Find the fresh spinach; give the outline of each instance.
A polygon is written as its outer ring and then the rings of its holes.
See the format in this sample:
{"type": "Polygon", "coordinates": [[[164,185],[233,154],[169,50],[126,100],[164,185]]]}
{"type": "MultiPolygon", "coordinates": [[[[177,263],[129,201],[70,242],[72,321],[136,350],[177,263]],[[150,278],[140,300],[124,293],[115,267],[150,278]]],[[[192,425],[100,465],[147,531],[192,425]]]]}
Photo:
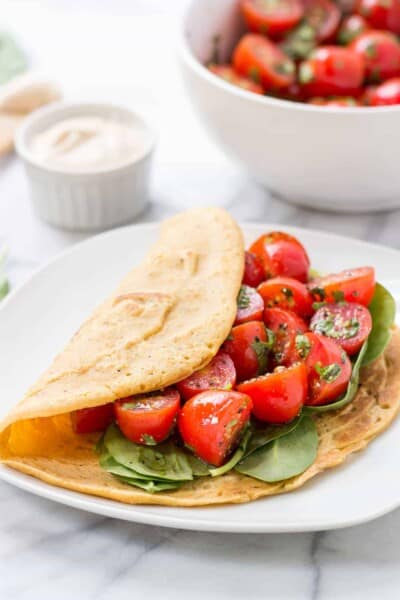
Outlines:
{"type": "Polygon", "coordinates": [[[9,284],[4,274],[4,265],[6,257],[6,252],[4,251],[0,251],[0,300],[1,300],[8,294],[9,290],[9,284]]]}
{"type": "Polygon", "coordinates": [[[209,472],[212,477],[216,477],[224,474],[233,469],[243,457],[245,453],[248,442],[251,436],[251,431],[249,428],[244,435],[238,447],[228,462],[221,466],[216,468],[209,469],[209,472]]]}
{"type": "Polygon", "coordinates": [[[315,460],[318,446],[318,434],[313,420],[308,416],[303,416],[295,429],[288,433],[274,440],[242,460],[234,469],[240,473],[267,482],[275,482],[285,480],[301,473],[307,469],[315,460]]]}
{"type": "Polygon", "coordinates": [[[9,34],[0,31],[0,84],[3,84],[10,80],[15,76],[25,71],[27,67],[27,61],[25,56],[21,49],[17,45],[14,40],[9,34]]]}
{"type": "Polygon", "coordinates": [[[368,346],[363,359],[363,366],[369,364],[381,355],[389,342],[391,334],[390,329],[394,322],[396,311],[396,304],[394,299],[388,290],[378,282],[375,288],[375,292],[371,302],[368,308],[371,314],[373,326],[368,339],[368,346]]]}
{"type": "Polygon", "coordinates": [[[276,439],[289,433],[295,429],[301,421],[301,417],[299,416],[289,423],[284,425],[275,425],[259,424],[255,426],[243,457],[248,456],[257,450],[276,439]]]}

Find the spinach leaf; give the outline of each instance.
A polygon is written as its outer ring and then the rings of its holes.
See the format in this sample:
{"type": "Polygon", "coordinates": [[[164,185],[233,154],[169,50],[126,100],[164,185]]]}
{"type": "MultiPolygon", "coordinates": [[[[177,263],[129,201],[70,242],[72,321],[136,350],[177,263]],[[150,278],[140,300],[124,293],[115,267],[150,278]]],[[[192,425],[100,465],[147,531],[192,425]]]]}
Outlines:
{"type": "Polygon", "coordinates": [[[363,360],[368,348],[368,339],[363,345],[359,353],[355,362],[354,362],[351,375],[346,392],[340,399],[330,404],[315,406],[303,406],[303,413],[321,413],[329,411],[341,409],[352,401],[357,393],[359,385],[359,381],[360,369],[363,364],[363,360]]]}
{"type": "Polygon", "coordinates": [[[186,455],[193,474],[196,477],[210,476],[209,466],[206,463],[190,452],[188,451],[186,455]]]}
{"type": "Polygon", "coordinates": [[[26,58],[23,52],[17,45],[14,40],[9,34],[0,31],[0,84],[6,83],[10,79],[26,70],[27,64],[26,58]]]}
{"type": "Polygon", "coordinates": [[[264,446],[272,441],[289,433],[297,427],[301,420],[301,415],[289,423],[284,425],[259,425],[254,428],[249,442],[248,443],[244,456],[247,457],[255,451],[264,446]]]}
{"type": "Polygon", "coordinates": [[[251,431],[249,428],[245,434],[244,434],[240,443],[238,447],[228,462],[221,466],[216,468],[212,468],[208,471],[212,477],[216,477],[224,474],[233,469],[243,457],[249,440],[251,436],[251,431]]]}
{"type": "Polygon", "coordinates": [[[396,305],[393,297],[385,287],[378,283],[376,283],[375,292],[371,303],[368,307],[372,317],[373,327],[368,339],[368,347],[365,353],[362,365],[369,364],[381,355],[389,342],[390,338],[390,328],[394,322],[396,311],[396,305]]]}
{"type": "Polygon", "coordinates": [[[104,437],[104,447],[117,463],[141,475],[148,476],[153,479],[172,481],[187,481],[193,479],[192,471],[185,452],[179,448],[171,441],[164,442],[155,447],[143,446],[133,443],[124,437],[117,426],[114,424],[108,428],[104,437]]]}
{"type": "Polygon", "coordinates": [[[275,482],[287,479],[299,474],[306,470],[315,461],[318,445],[318,434],[313,420],[305,415],[295,429],[285,435],[274,440],[241,461],[235,468],[238,472],[263,481],[270,482],[275,482]]]}
{"type": "Polygon", "coordinates": [[[177,489],[182,485],[179,483],[154,481],[152,480],[146,481],[134,478],[116,477],[121,481],[129,485],[135,486],[145,490],[150,493],[155,493],[168,490],[173,490],[177,489]]]}
{"type": "Polygon", "coordinates": [[[6,255],[6,251],[5,250],[1,251],[0,249],[0,300],[1,300],[8,294],[9,290],[9,284],[3,272],[6,255]]]}

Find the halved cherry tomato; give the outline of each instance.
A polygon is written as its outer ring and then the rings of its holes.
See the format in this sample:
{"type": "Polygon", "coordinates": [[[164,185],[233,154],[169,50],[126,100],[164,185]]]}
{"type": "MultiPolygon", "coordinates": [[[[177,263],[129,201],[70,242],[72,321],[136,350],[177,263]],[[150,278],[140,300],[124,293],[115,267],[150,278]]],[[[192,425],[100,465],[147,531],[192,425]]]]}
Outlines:
{"type": "Polygon", "coordinates": [[[305,333],[298,342],[298,347],[301,347],[303,358],[305,357],[306,365],[308,371],[309,395],[305,403],[308,405],[317,405],[326,404],[337,399],[345,392],[351,375],[352,369],[351,363],[346,353],[336,341],[315,333],[305,333]]]}
{"type": "Polygon", "coordinates": [[[359,105],[356,99],[351,97],[341,97],[323,98],[317,97],[319,98],[313,98],[308,101],[309,105],[310,104],[321,106],[331,106],[343,108],[348,107],[353,107],[359,105]]]}
{"type": "Polygon", "coordinates": [[[210,71],[227,82],[231,84],[239,87],[243,89],[263,96],[264,92],[262,86],[256,83],[250,79],[239,75],[236,73],[232,66],[228,65],[220,65],[212,64],[208,66],[210,71]]]}
{"type": "Polygon", "coordinates": [[[240,381],[251,378],[266,372],[268,365],[269,351],[267,334],[264,323],[258,321],[254,321],[235,326],[232,330],[228,338],[222,346],[222,350],[230,355],[235,366],[237,381],[240,381]]]}
{"type": "Polygon", "coordinates": [[[303,87],[305,92],[309,97],[316,96],[349,96],[358,95],[364,78],[364,62],[362,57],[350,47],[326,46],[322,46],[315,49],[311,54],[309,59],[301,63],[299,69],[299,81],[303,87]]]}
{"type": "Polygon", "coordinates": [[[361,103],[366,106],[370,106],[373,100],[376,88],[379,86],[375,85],[369,85],[364,88],[361,98],[361,103]]]}
{"type": "Polygon", "coordinates": [[[264,301],[256,289],[246,285],[242,285],[237,299],[237,313],[235,323],[237,325],[249,321],[256,321],[262,319],[264,308],[264,301]]]}
{"type": "Polygon", "coordinates": [[[384,31],[376,31],[372,30],[364,33],[354,40],[348,47],[350,49],[357,53],[364,62],[365,66],[365,75],[368,81],[375,83],[400,75],[400,44],[396,37],[391,33],[384,31]]]}
{"type": "Polygon", "coordinates": [[[383,106],[396,105],[400,104],[400,77],[392,78],[377,86],[371,88],[365,96],[366,103],[370,106],[383,106]]]}
{"type": "Polygon", "coordinates": [[[326,276],[314,279],[309,285],[310,292],[317,302],[338,302],[342,301],[351,302],[355,302],[367,306],[370,304],[375,290],[375,273],[374,268],[370,267],[359,267],[361,268],[349,269],[336,274],[330,274],[326,276]]]}
{"type": "Polygon", "coordinates": [[[219,351],[218,353],[207,366],[181,381],[176,384],[181,396],[186,400],[203,391],[214,389],[220,389],[229,390],[234,387],[236,380],[236,371],[231,357],[225,352],[219,351]]]}
{"type": "Polygon", "coordinates": [[[370,29],[368,22],[360,15],[356,14],[352,14],[344,18],[342,22],[337,36],[337,40],[340,44],[345,45],[350,43],[361,34],[370,29]]]}
{"type": "Polygon", "coordinates": [[[114,419],[114,402],[90,408],[81,409],[71,412],[71,419],[73,431],[78,434],[83,434],[103,431],[111,424],[114,419]]]}
{"type": "Polygon", "coordinates": [[[400,34],[400,0],[358,0],[356,9],[359,14],[365,17],[368,21],[375,29],[386,30],[390,31],[398,35],[400,34]]]}
{"type": "Polygon", "coordinates": [[[272,39],[279,39],[299,22],[304,13],[304,8],[301,0],[241,0],[240,5],[243,15],[249,30],[259,33],[265,34],[272,39]]]}
{"type": "Polygon", "coordinates": [[[292,60],[276,45],[261,35],[255,34],[246,34],[241,39],[235,49],[233,55],[233,66],[238,73],[244,76],[249,77],[257,83],[261,84],[266,90],[287,88],[295,80],[295,66],[292,60]]]}
{"type": "Polygon", "coordinates": [[[242,434],[249,421],[252,407],[252,401],[247,395],[232,391],[211,390],[196,395],[186,402],[179,414],[178,425],[180,433],[185,444],[200,458],[207,463],[216,466],[220,466],[239,443],[242,434]]]}
{"type": "Polygon", "coordinates": [[[310,265],[310,261],[307,253],[304,247],[295,237],[284,232],[275,231],[262,235],[250,246],[250,251],[259,257],[264,263],[266,273],[271,277],[282,276],[297,279],[302,282],[306,282],[308,278],[308,273],[310,265]]]}
{"type": "Polygon", "coordinates": [[[266,279],[265,271],[263,263],[261,259],[256,255],[250,252],[246,251],[245,254],[245,265],[243,279],[243,284],[252,287],[257,287],[260,283],[266,279]]]}
{"type": "Polygon", "coordinates": [[[244,382],[237,387],[239,391],[248,395],[253,400],[253,413],[257,419],[271,423],[277,424],[289,422],[297,416],[306,400],[308,388],[307,371],[305,363],[301,362],[287,368],[279,367],[273,372],[249,381],[244,382]]]}
{"type": "Polygon", "coordinates": [[[326,336],[335,340],[346,352],[350,356],[358,352],[370,333],[372,328],[372,319],[369,310],[363,305],[352,303],[342,303],[338,304],[327,304],[320,308],[313,316],[310,323],[310,329],[314,332],[326,336]]]}
{"type": "Polygon", "coordinates": [[[297,315],[293,312],[277,307],[275,308],[266,308],[264,312],[264,322],[267,328],[274,333],[274,341],[272,349],[273,361],[274,366],[282,365],[286,366],[290,366],[293,353],[295,349],[296,336],[306,332],[308,328],[305,322],[297,315]]]}
{"type": "Polygon", "coordinates": [[[115,414],[117,422],[123,434],[131,441],[139,444],[152,445],[163,441],[171,434],[174,428],[180,404],[180,399],[179,392],[173,388],[166,388],[165,390],[144,395],[138,395],[123,399],[115,402],[115,414]]]}
{"type": "Polygon", "coordinates": [[[305,0],[305,10],[304,21],[312,27],[315,32],[317,41],[320,42],[325,42],[331,40],[336,32],[340,22],[341,14],[335,3],[330,0],[305,0]]]}
{"type": "Polygon", "coordinates": [[[277,277],[262,283],[258,288],[258,292],[262,296],[266,308],[272,308],[278,306],[283,309],[293,311],[301,317],[306,318],[312,315],[312,298],[306,286],[298,280],[286,277],[277,277]]]}

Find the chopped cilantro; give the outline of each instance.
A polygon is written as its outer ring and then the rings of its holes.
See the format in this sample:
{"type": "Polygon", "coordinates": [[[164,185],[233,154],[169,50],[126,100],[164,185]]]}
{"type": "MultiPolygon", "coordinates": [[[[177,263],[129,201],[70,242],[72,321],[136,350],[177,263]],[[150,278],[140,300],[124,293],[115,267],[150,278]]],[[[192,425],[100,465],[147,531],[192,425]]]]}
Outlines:
{"type": "Polygon", "coordinates": [[[273,332],[266,327],[266,332],[268,337],[268,341],[261,341],[257,336],[251,345],[252,348],[256,354],[259,366],[258,375],[261,375],[265,373],[267,369],[268,355],[271,350],[275,340],[275,337],[273,332]]]}
{"type": "Polygon", "coordinates": [[[237,305],[239,309],[244,309],[249,307],[250,303],[250,298],[248,294],[245,286],[241,286],[237,299],[237,305]]]}
{"type": "Polygon", "coordinates": [[[157,443],[152,435],[146,434],[144,434],[142,435],[143,443],[148,446],[153,446],[157,445],[157,443]]]}
{"type": "Polygon", "coordinates": [[[310,351],[311,347],[311,343],[309,339],[304,335],[300,334],[296,336],[296,348],[299,354],[300,358],[305,359],[308,355],[310,351]]]}
{"type": "Polygon", "coordinates": [[[326,295],[326,293],[324,289],[320,287],[313,287],[310,291],[312,295],[322,301],[325,299],[326,295]]]}
{"type": "Polygon", "coordinates": [[[318,363],[314,365],[315,371],[319,374],[320,378],[329,383],[334,382],[339,376],[341,372],[341,368],[339,364],[335,363],[330,364],[326,366],[322,366],[322,365],[318,363]]]}
{"type": "Polygon", "coordinates": [[[343,302],[345,298],[344,297],[344,292],[340,290],[334,290],[332,293],[333,299],[334,297],[334,302],[337,303],[343,302]]]}

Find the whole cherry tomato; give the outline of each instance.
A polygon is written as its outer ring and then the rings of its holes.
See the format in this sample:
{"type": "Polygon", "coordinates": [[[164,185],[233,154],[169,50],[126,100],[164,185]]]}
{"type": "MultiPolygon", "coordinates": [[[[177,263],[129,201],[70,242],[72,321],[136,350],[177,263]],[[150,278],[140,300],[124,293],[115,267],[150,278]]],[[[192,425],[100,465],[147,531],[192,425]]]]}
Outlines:
{"type": "Polygon", "coordinates": [[[90,408],[81,409],[71,412],[71,419],[73,431],[78,434],[84,434],[104,431],[112,422],[114,419],[114,402],[90,408]]]}
{"type": "Polygon", "coordinates": [[[274,333],[274,341],[272,349],[273,362],[274,366],[282,365],[286,366],[290,366],[293,353],[295,349],[296,336],[306,332],[308,328],[305,322],[297,315],[293,312],[277,307],[275,308],[266,308],[264,312],[264,322],[267,328],[274,333]]]}
{"type": "Polygon", "coordinates": [[[354,40],[348,47],[359,55],[364,62],[365,66],[365,75],[368,81],[374,83],[386,80],[386,79],[400,75],[400,44],[396,37],[391,33],[383,31],[376,31],[372,30],[364,33],[354,40]]]}
{"type": "Polygon", "coordinates": [[[310,291],[316,302],[338,302],[343,301],[350,302],[354,302],[368,306],[372,299],[375,289],[375,272],[373,267],[359,267],[361,268],[349,269],[336,274],[331,274],[314,279],[309,285],[310,291]]]}
{"type": "Polygon", "coordinates": [[[329,403],[339,398],[346,390],[351,376],[352,368],[351,363],[346,353],[337,342],[327,337],[313,333],[308,333],[298,337],[297,343],[305,359],[308,372],[309,394],[305,404],[310,405],[320,405],[329,403]]]}
{"type": "Polygon", "coordinates": [[[267,35],[272,39],[279,39],[299,22],[304,13],[303,3],[299,0],[240,0],[240,7],[246,23],[250,31],[267,35]]]}
{"type": "Polygon", "coordinates": [[[358,0],[356,7],[358,13],[366,18],[367,20],[375,29],[386,30],[390,31],[398,35],[400,34],[400,0],[358,0]]]}
{"type": "Polygon", "coordinates": [[[179,392],[173,388],[167,388],[163,391],[147,394],[134,396],[121,400],[115,402],[115,414],[118,425],[125,437],[135,443],[147,445],[154,445],[166,439],[172,432],[174,428],[180,404],[180,399],[179,392]]]}
{"type": "Polygon", "coordinates": [[[306,400],[308,388],[307,371],[305,363],[300,362],[290,367],[279,367],[273,372],[257,378],[244,382],[237,387],[239,391],[246,394],[252,399],[253,405],[253,413],[257,419],[271,423],[277,424],[291,422],[300,412],[302,407],[306,400]]]}
{"type": "Polygon", "coordinates": [[[360,15],[356,14],[352,14],[344,18],[339,29],[337,37],[338,42],[343,45],[347,45],[360,35],[366,31],[370,29],[370,27],[366,20],[360,15]]]}
{"type": "Polygon", "coordinates": [[[349,96],[358,95],[364,78],[364,65],[363,58],[356,52],[351,49],[335,46],[321,46],[312,52],[309,59],[301,63],[299,69],[299,81],[302,85],[306,94],[310,97],[317,96],[349,96]]]}
{"type": "Polygon", "coordinates": [[[243,278],[242,283],[245,285],[252,287],[257,287],[260,283],[266,279],[266,276],[263,262],[258,256],[246,250],[245,255],[245,265],[243,278]]]}
{"type": "Polygon", "coordinates": [[[389,79],[378,86],[372,88],[366,93],[364,98],[367,105],[372,106],[383,106],[396,105],[400,104],[400,77],[389,79]]]}
{"type": "Polygon", "coordinates": [[[304,247],[295,237],[284,232],[274,231],[263,235],[254,242],[250,247],[250,251],[260,258],[263,262],[266,274],[270,277],[282,276],[293,278],[303,282],[307,282],[310,263],[308,255],[304,247]]]}
{"type": "Polygon", "coordinates": [[[262,283],[258,288],[259,293],[263,298],[266,308],[280,307],[284,309],[293,311],[301,317],[306,318],[312,315],[312,298],[306,286],[298,280],[286,277],[277,277],[262,283]]]}
{"type": "Polygon", "coordinates": [[[243,323],[233,328],[228,338],[224,343],[222,347],[223,351],[229,354],[233,361],[236,371],[237,381],[241,381],[252,378],[258,375],[265,373],[267,369],[271,344],[266,331],[264,323],[257,321],[243,323]]]}
{"type": "Polygon", "coordinates": [[[237,74],[231,65],[218,65],[212,64],[208,66],[210,71],[227,82],[231,84],[239,87],[247,91],[261,95],[265,94],[262,86],[256,83],[249,78],[243,77],[237,74]]]}
{"type": "Polygon", "coordinates": [[[264,308],[264,302],[262,298],[255,288],[249,287],[251,286],[242,285],[239,292],[237,300],[237,313],[235,321],[236,325],[249,321],[256,321],[262,319],[264,308]]]}
{"type": "Polygon", "coordinates": [[[207,463],[216,466],[222,465],[229,455],[236,447],[240,441],[241,436],[249,421],[252,407],[252,401],[247,395],[233,391],[211,390],[196,395],[186,402],[180,412],[178,420],[179,431],[185,444],[200,458],[207,463]]]}
{"type": "Polygon", "coordinates": [[[236,71],[243,76],[249,77],[257,83],[261,84],[266,91],[273,89],[277,90],[286,88],[295,80],[295,66],[292,60],[275,44],[263,36],[258,34],[246,34],[241,39],[235,49],[233,55],[233,64],[236,71]]]}
{"type": "Polygon", "coordinates": [[[234,387],[236,380],[236,371],[231,357],[225,352],[219,351],[209,364],[201,370],[197,371],[190,376],[176,384],[177,387],[183,399],[187,400],[198,393],[212,389],[222,389],[229,390],[234,387]]]}
{"type": "Polygon", "coordinates": [[[325,336],[334,339],[346,352],[350,356],[356,354],[370,334],[372,327],[372,320],[370,312],[365,306],[354,303],[341,303],[337,304],[327,304],[318,309],[312,318],[310,324],[310,329],[314,332],[325,336]]]}

